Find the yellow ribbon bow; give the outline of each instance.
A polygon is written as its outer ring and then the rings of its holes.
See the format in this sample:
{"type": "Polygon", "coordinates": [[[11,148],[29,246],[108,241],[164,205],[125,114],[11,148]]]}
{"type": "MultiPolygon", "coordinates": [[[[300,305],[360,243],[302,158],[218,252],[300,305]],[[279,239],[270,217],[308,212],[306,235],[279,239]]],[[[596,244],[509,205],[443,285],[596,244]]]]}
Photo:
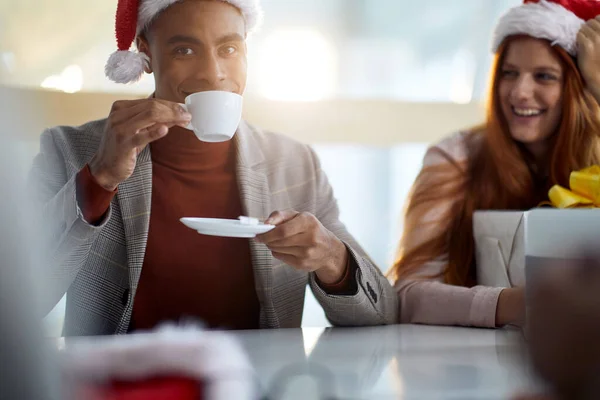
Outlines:
{"type": "Polygon", "coordinates": [[[571,190],[564,188],[559,185],[553,186],[549,192],[549,198],[552,205],[557,208],[591,208],[600,207],[600,165],[597,165],[578,171],[571,172],[569,185],[571,190]]]}

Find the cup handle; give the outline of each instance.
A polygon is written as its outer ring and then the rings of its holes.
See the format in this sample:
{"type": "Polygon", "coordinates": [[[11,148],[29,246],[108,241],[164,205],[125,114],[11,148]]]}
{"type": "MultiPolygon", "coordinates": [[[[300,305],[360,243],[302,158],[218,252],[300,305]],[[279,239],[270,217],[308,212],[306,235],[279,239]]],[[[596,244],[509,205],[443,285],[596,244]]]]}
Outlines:
{"type": "MultiPolygon", "coordinates": [[[[189,110],[186,104],[180,103],[179,104],[185,111],[189,113],[189,110]]],[[[191,130],[193,131],[194,129],[192,125],[191,120],[190,122],[186,127],[186,129],[191,130]]]]}

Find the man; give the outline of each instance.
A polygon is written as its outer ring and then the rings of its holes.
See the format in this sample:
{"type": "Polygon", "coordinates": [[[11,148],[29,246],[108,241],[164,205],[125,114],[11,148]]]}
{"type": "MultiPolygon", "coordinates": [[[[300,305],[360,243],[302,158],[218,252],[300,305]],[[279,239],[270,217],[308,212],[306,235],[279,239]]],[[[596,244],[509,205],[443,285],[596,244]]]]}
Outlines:
{"type": "Polygon", "coordinates": [[[51,240],[50,249],[53,292],[47,300],[50,307],[68,292],[64,335],[86,335],[124,333],[134,329],[149,329],[164,321],[176,321],[185,318],[201,319],[209,326],[234,329],[300,327],[305,289],[308,282],[330,321],[337,325],[370,325],[396,322],[397,302],[393,288],[341,224],[332,190],[312,149],[281,136],[265,132],[242,121],[232,141],[220,143],[202,143],[186,127],[192,117],[179,106],[190,93],[211,90],[231,91],[242,95],[246,84],[246,34],[255,27],[260,12],[257,0],[146,0],[138,1],[119,0],[117,16],[117,38],[120,51],[112,55],[106,68],[108,77],[123,84],[134,81],[145,71],[154,73],[156,89],[152,99],[115,102],[108,118],[78,127],[57,127],[43,133],[40,152],[34,163],[31,180],[36,187],[51,240]],[[180,224],[179,217],[236,218],[246,214],[277,226],[273,231],[251,240],[202,236],[180,224]],[[138,53],[127,52],[135,37],[138,53]]]}

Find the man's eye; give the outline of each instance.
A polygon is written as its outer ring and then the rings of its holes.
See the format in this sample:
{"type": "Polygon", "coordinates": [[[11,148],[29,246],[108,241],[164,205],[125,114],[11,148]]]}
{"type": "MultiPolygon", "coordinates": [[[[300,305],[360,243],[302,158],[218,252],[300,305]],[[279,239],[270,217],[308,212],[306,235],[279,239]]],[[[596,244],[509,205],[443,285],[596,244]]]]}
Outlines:
{"type": "Polygon", "coordinates": [[[229,46],[223,46],[225,47],[221,48],[221,54],[226,55],[231,55],[237,52],[237,47],[232,45],[227,45],[229,46]]]}
{"type": "Polygon", "coordinates": [[[181,47],[175,49],[175,53],[178,55],[186,56],[195,54],[191,48],[181,47]]]}

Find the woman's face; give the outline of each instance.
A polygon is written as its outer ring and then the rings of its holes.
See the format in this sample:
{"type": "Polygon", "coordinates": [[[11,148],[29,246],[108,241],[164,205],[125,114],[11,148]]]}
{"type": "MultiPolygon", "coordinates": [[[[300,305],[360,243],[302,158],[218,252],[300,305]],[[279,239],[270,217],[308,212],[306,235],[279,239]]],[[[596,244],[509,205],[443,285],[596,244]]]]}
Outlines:
{"type": "Polygon", "coordinates": [[[508,45],[503,62],[498,71],[500,75],[498,87],[501,108],[513,139],[524,144],[536,156],[545,151],[549,139],[558,129],[562,114],[562,98],[564,82],[564,71],[558,57],[552,50],[548,42],[530,37],[516,38],[508,45]]]}

